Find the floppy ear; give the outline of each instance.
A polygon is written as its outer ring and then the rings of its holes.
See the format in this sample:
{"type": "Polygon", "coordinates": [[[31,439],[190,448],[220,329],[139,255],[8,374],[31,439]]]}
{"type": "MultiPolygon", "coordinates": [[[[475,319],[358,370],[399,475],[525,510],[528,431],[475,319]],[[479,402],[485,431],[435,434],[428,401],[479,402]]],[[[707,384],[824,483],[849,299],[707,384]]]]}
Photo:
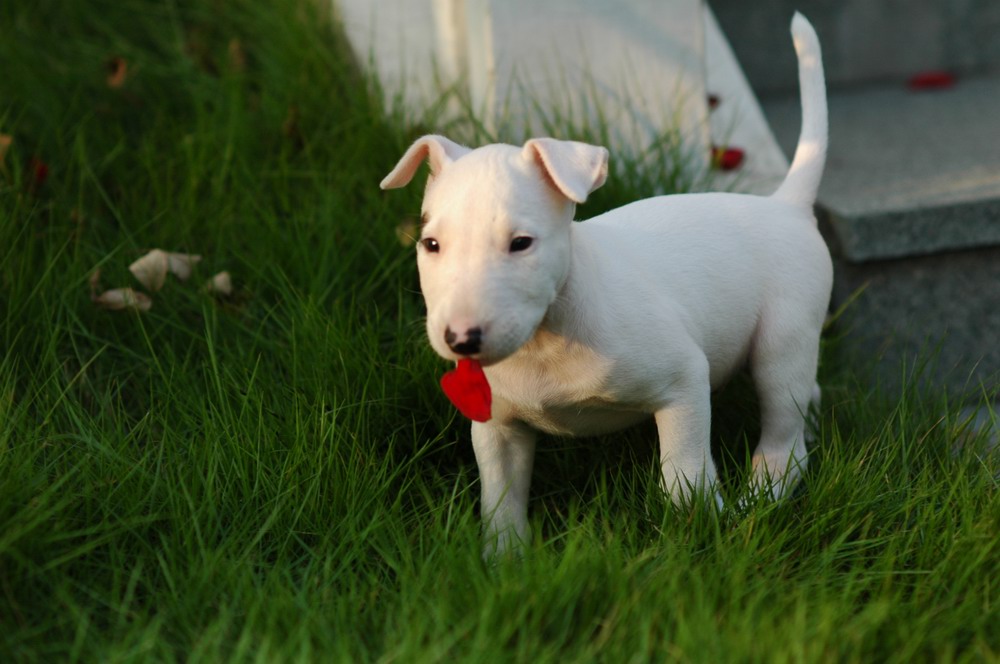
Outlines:
{"type": "Polygon", "coordinates": [[[427,135],[414,142],[406,152],[392,171],[384,178],[380,184],[381,189],[391,189],[403,187],[410,182],[423,161],[427,159],[429,163],[432,176],[436,175],[451,162],[470,151],[469,149],[459,145],[442,136],[434,135],[427,135]]]}
{"type": "Polygon", "coordinates": [[[576,203],[584,203],[591,192],[603,185],[607,177],[609,152],[606,148],[573,141],[565,141],[548,138],[529,139],[524,145],[522,155],[525,159],[537,162],[553,185],[567,198],[576,203]]]}

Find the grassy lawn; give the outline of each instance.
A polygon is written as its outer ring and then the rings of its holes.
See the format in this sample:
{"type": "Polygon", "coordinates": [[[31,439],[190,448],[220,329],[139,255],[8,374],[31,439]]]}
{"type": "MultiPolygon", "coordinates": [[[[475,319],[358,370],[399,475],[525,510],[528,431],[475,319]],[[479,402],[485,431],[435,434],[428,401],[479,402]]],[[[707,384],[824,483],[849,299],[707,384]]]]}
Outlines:
{"type": "MultiPolygon", "coordinates": [[[[346,56],[344,41],[307,0],[95,0],[90,3],[6,0],[0,6],[0,133],[11,137],[0,174],[0,661],[531,661],[535,662],[758,661],[998,661],[1000,657],[1000,499],[996,459],[977,454],[978,441],[963,435],[957,404],[935,396],[886,397],[841,368],[834,338],[828,340],[822,374],[825,402],[810,472],[794,498],[737,513],[671,509],[658,492],[653,426],[602,440],[548,440],[539,448],[531,507],[536,538],[523,561],[487,567],[479,558],[477,475],[467,430],[436,387],[445,366],[426,345],[413,253],[397,239],[397,225],[419,210],[420,186],[384,195],[376,186],[413,137],[438,126],[388,113],[346,56]],[[147,313],[101,310],[91,302],[91,276],[99,269],[100,289],[137,285],[127,267],[155,247],[203,255],[191,281],[169,278],[147,313]],[[232,275],[236,290],[226,298],[206,293],[201,284],[223,269],[232,275]],[[116,56],[127,64],[124,79],[108,69],[116,56]]],[[[738,491],[756,415],[747,384],[740,380],[716,400],[715,443],[729,492],[738,491]]],[[[664,175],[619,164],[607,187],[579,212],[584,217],[651,191],[664,175]]]]}

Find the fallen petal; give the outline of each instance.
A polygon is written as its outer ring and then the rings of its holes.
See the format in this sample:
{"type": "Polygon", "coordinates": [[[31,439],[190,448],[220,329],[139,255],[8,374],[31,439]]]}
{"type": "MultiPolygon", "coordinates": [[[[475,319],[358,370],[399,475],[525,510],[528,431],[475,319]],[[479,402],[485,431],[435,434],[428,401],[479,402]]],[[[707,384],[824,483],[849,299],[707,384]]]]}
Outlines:
{"type": "Polygon", "coordinates": [[[120,288],[106,291],[93,300],[98,306],[110,310],[118,310],[129,309],[144,312],[149,311],[152,305],[152,299],[143,293],[136,291],[131,288],[120,288]]]}
{"type": "Polygon", "coordinates": [[[711,162],[713,168],[724,171],[731,171],[739,168],[743,162],[745,154],[743,150],[739,148],[725,148],[713,146],[711,150],[711,162]]]}
{"type": "Polygon", "coordinates": [[[40,188],[47,180],[49,173],[49,166],[41,159],[37,157],[33,157],[28,161],[28,166],[33,178],[31,184],[35,189],[40,188]]]}
{"type": "Polygon", "coordinates": [[[186,280],[191,276],[192,270],[194,265],[201,261],[202,257],[199,255],[195,255],[176,253],[167,253],[167,257],[170,271],[182,281],[186,280]]]}
{"type": "Polygon", "coordinates": [[[942,70],[931,70],[918,73],[909,79],[908,83],[910,90],[930,90],[945,89],[953,87],[956,81],[955,76],[950,72],[942,70]]]}
{"type": "Polygon", "coordinates": [[[227,296],[231,295],[233,289],[231,277],[227,270],[215,275],[207,282],[205,288],[209,293],[227,296]]]}
{"type": "Polygon", "coordinates": [[[129,266],[129,270],[146,289],[155,292],[161,289],[164,283],[169,266],[169,257],[167,253],[159,249],[154,249],[135,261],[129,266]]]}

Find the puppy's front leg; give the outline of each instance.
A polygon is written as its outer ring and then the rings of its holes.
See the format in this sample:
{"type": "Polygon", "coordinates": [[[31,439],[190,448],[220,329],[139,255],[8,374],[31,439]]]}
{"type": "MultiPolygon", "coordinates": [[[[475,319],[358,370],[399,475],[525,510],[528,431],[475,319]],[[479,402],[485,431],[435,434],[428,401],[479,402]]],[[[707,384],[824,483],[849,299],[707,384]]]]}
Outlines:
{"type": "Polygon", "coordinates": [[[722,506],[721,497],[716,489],[717,472],[710,451],[710,388],[707,361],[693,364],[676,385],[668,403],[655,413],[660,445],[660,457],[662,476],[662,487],[677,505],[690,500],[693,491],[712,495],[718,506],[722,506]]]}
{"type": "Polygon", "coordinates": [[[492,420],[486,423],[472,422],[472,440],[480,474],[481,490],[481,506],[484,525],[484,557],[489,558],[515,549],[530,540],[530,532],[527,519],[527,506],[536,440],[536,433],[526,426],[515,423],[502,423],[492,420]]]}

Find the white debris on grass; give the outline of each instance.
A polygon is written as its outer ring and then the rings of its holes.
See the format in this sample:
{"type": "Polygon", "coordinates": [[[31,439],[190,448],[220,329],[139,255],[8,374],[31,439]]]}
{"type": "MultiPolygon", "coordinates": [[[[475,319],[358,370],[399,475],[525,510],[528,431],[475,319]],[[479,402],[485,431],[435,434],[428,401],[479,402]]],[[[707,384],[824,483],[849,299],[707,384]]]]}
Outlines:
{"type": "Polygon", "coordinates": [[[201,256],[187,254],[166,252],[159,249],[153,249],[130,265],[129,270],[144,287],[153,292],[159,291],[164,284],[168,272],[172,273],[183,281],[190,277],[193,266],[201,260],[201,256]]]}
{"type": "Polygon", "coordinates": [[[228,296],[232,294],[233,289],[231,277],[227,270],[217,274],[205,283],[205,289],[210,293],[224,296],[228,296]]]}
{"type": "Polygon", "coordinates": [[[94,303],[102,308],[110,310],[133,310],[143,312],[149,311],[152,305],[152,301],[150,297],[144,293],[135,290],[131,288],[118,288],[105,291],[100,295],[93,298],[94,303]]]}
{"type": "MultiPolygon", "coordinates": [[[[164,251],[160,249],[153,249],[132,263],[128,269],[144,288],[151,293],[161,290],[165,283],[167,274],[172,272],[180,281],[185,281],[191,277],[194,266],[203,259],[200,255],[164,251]]],[[[97,267],[88,280],[91,300],[99,307],[109,310],[122,310],[149,311],[152,305],[152,298],[145,293],[129,288],[118,288],[105,291],[99,295],[101,270],[97,267]]],[[[228,272],[223,272],[218,274],[209,281],[208,288],[212,293],[227,295],[232,293],[232,281],[228,272]]]]}

